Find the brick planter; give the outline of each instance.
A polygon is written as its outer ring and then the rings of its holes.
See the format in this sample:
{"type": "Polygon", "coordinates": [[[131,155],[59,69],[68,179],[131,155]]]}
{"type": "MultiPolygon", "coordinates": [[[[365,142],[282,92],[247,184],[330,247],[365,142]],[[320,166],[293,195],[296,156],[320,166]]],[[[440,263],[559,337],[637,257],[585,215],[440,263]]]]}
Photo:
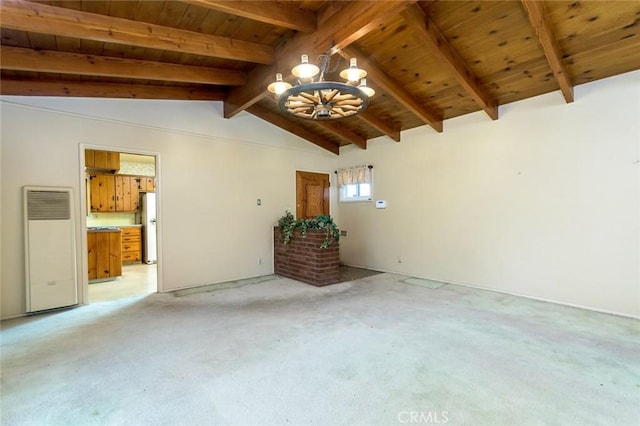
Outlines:
{"type": "Polygon", "coordinates": [[[334,241],[328,248],[324,249],[319,248],[326,238],[326,231],[309,229],[304,239],[297,230],[289,243],[284,244],[277,225],[274,229],[274,273],[316,286],[323,286],[339,283],[339,243],[334,241]]]}

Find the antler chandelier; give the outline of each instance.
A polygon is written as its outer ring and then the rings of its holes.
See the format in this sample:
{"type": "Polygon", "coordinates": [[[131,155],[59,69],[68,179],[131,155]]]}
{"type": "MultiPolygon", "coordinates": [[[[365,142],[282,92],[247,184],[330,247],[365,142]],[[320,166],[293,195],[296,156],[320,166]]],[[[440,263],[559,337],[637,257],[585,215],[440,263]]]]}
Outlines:
{"type": "Polygon", "coordinates": [[[326,120],[343,118],[353,116],[365,110],[369,102],[369,98],[375,94],[374,90],[366,86],[366,71],[358,68],[356,58],[351,58],[349,68],[340,72],[340,77],[346,80],[345,83],[324,80],[325,74],[328,70],[330,61],[330,51],[326,55],[320,55],[319,66],[309,63],[307,55],[301,55],[301,63],[293,68],[291,72],[297,79],[298,83],[295,87],[283,80],[281,72],[276,74],[276,81],[268,85],[268,90],[277,96],[279,107],[283,112],[302,118],[313,120],[326,120]]]}

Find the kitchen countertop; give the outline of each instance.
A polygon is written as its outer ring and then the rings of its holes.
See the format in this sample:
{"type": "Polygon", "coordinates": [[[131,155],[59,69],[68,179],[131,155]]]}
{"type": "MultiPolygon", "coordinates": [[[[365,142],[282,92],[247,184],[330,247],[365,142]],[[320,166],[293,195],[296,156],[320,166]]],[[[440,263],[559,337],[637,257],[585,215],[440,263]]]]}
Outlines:
{"type": "Polygon", "coordinates": [[[140,224],[133,224],[129,225],[99,225],[87,226],[87,231],[90,232],[105,232],[107,231],[116,232],[120,230],[120,228],[133,227],[142,227],[142,225],[140,224]]]}
{"type": "Polygon", "coordinates": [[[87,232],[121,232],[120,228],[116,226],[89,226],[91,227],[87,227],[87,232]]]}

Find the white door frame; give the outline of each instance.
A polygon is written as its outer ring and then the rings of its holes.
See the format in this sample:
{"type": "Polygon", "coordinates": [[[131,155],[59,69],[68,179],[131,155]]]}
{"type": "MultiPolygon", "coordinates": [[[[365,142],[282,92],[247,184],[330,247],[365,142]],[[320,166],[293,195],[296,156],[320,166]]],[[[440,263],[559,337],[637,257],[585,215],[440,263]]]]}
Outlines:
{"type": "Polygon", "coordinates": [[[85,155],[85,149],[91,149],[150,156],[155,157],[156,208],[157,254],[157,292],[164,292],[164,288],[162,278],[163,274],[162,249],[162,229],[161,208],[161,181],[160,176],[161,165],[159,152],[145,151],[137,149],[96,145],[88,143],[79,143],[79,160],[80,201],[81,213],[79,221],[81,225],[80,251],[81,255],[81,263],[78,269],[80,275],[78,292],[80,304],[86,304],[90,303],[88,293],[88,251],[86,236],[87,232],[86,219],[88,213],[87,208],[87,192],[85,182],[85,168],[86,164],[85,155]]]}

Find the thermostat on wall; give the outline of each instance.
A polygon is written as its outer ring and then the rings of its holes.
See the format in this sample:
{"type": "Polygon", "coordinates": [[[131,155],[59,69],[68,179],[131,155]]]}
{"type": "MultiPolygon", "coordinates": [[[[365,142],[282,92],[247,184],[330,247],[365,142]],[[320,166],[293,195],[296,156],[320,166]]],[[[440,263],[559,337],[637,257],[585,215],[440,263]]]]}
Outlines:
{"type": "Polygon", "coordinates": [[[379,209],[385,209],[387,206],[387,204],[385,200],[377,200],[376,203],[376,208],[379,209]]]}

